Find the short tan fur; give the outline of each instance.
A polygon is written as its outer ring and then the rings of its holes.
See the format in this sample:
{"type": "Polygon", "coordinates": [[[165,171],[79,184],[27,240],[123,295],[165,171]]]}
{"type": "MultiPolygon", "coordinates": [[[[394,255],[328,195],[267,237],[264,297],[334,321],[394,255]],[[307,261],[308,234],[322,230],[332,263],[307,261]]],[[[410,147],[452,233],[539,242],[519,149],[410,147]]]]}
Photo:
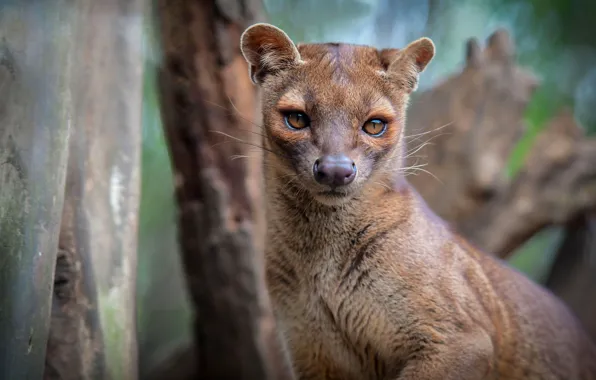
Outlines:
{"type": "Polygon", "coordinates": [[[264,131],[267,213],[266,275],[274,309],[297,379],[417,379],[424,380],[529,379],[596,379],[596,349],[574,317],[554,296],[505,264],[470,245],[434,214],[403,177],[405,112],[410,93],[416,89],[418,77],[434,56],[435,46],[427,37],[413,42],[405,48],[378,50],[372,47],[343,44],[294,44],[282,30],[267,24],[255,24],[242,35],[241,48],[250,68],[250,76],[261,88],[264,131]],[[325,170],[314,164],[323,158],[330,160],[325,170]],[[385,129],[377,137],[368,133],[382,125],[385,129]],[[353,162],[352,172],[345,162],[353,162]]]}

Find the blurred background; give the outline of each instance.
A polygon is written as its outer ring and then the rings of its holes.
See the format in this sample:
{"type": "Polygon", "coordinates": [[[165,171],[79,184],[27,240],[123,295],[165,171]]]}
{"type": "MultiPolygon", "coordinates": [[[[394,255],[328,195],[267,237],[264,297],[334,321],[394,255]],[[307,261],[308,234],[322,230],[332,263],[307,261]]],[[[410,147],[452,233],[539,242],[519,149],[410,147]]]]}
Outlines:
{"type": "MultiPolygon", "coordinates": [[[[431,37],[437,46],[437,55],[421,77],[420,88],[413,98],[413,113],[438,110],[437,102],[453,104],[454,110],[431,121],[409,114],[414,128],[436,130],[454,121],[451,112],[460,112],[452,94],[476,81],[459,75],[487,78],[485,91],[476,89],[479,99],[488,93],[505,107],[493,112],[505,117],[491,124],[491,132],[518,122],[524,125],[501,154],[506,156],[506,182],[475,198],[476,204],[487,203],[501,193],[504,200],[511,192],[505,190],[521,171],[530,178],[544,175],[523,169],[543,132],[563,114],[574,129],[570,154],[555,169],[566,173],[580,170],[579,179],[552,175],[563,190],[535,207],[557,214],[545,216],[537,231],[502,257],[536,281],[549,286],[589,322],[591,332],[596,335],[596,298],[596,231],[591,200],[581,203],[583,209],[569,212],[558,203],[572,204],[575,199],[596,199],[593,172],[596,162],[587,159],[575,165],[585,147],[579,143],[589,141],[593,150],[596,123],[596,2],[587,0],[263,0],[257,18],[280,27],[296,42],[341,42],[372,45],[379,48],[400,47],[421,36],[431,37]],[[475,37],[481,53],[496,30],[506,30],[515,49],[507,50],[506,42],[485,54],[480,68],[474,66],[474,48],[468,41],[475,37]],[[534,78],[540,85],[527,91],[516,87],[522,78],[534,78]],[[496,52],[501,48],[510,61],[502,67],[496,52]],[[429,95],[439,86],[448,90],[440,96],[429,95]],[[512,84],[507,89],[497,88],[499,83],[512,84]],[[520,113],[519,121],[506,117],[520,113]],[[570,201],[556,203],[562,196],[570,201]],[[428,102],[416,102],[427,96],[428,102]]],[[[82,119],[59,113],[46,98],[70,96],[77,101],[94,102],[63,91],[63,84],[73,78],[62,78],[61,70],[68,62],[59,60],[69,52],[82,51],[85,60],[131,68],[122,75],[141,75],[139,98],[130,99],[130,107],[142,107],[140,134],[121,140],[139,144],[139,170],[137,179],[130,156],[112,184],[106,184],[106,202],[88,208],[99,212],[109,204],[125,204],[136,195],[138,199],[138,239],[122,245],[135,248],[137,258],[126,261],[116,258],[122,277],[137,269],[134,300],[106,292],[117,305],[136,302],[135,321],[115,329],[117,342],[122,329],[137,329],[138,376],[144,378],[191,344],[193,311],[186,287],[178,237],[175,180],[160,110],[158,72],[163,62],[158,23],[164,4],[127,5],[125,17],[112,18],[119,1],[111,1],[115,10],[96,5],[97,17],[89,22],[69,23],[74,11],[68,1],[28,2],[0,0],[0,99],[0,154],[0,164],[11,161],[13,166],[0,165],[0,291],[4,328],[0,338],[14,340],[15,316],[34,312],[28,306],[11,301],[22,280],[13,268],[24,263],[30,268],[45,257],[41,252],[22,262],[20,251],[43,252],[40,246],[58,246],[57,238],[47,238],[61,226],[41,225],[36,221],[62,216],[63,229],[68,212],[77,215],[77,205],[67,202],[63,211],[46,189],[59,188],[66,170],[50,175],[57,162],[65,163],[66,125],[85,124],[102,112],[93,109],[82,119]],[[70,44],[68,37],[107,22],[138,55],[134,64],[101,53],[107,45],[70,44]],[[14,194],[26,192],[37,201],[49,205],[14,222],[21,213],[14,194]],[[22,124],[36,125],[51,119],[58,126],[52,134],[42,128],[23,133],[22,124]],[[43,178],[37,185],[16,185],[19,176],[43,178]],[[21,85],[10,82],[26,71],[19,72],[19,59],[30,74],[21,85]],[[127,182],[141,192],[110,191],[127,182]],[[25,174],[11,158],[24,155],[26,151],[25,174]],[[40,90],[32,95],[26,91],[32,86],[40,90]],[[38,149],[45,141],[48,152],[38,149]],[[22,153],[9,153],[12,146],[22,153]],[[54,61],[42,59],[47,53],[54,61]],[[33,95],[39,105],[31,105],[33,95]],[[35,228],[25,228],[29,220],[35,228]],[[134,30],[135,39],[126,36],[134,30]]],[[[89,86],[110,94],[110,84],[84,70],[74,76],[79,87],[89,86]]],[[[115,118],[113,128],[70,137],[71,148],[91,137],[123,132],[115,118]]],[[[440,182],[434,182],[432,164],[414,178],[424,186],[440,189],[440,182]]],[[[461,227],[491,248],[490,239],[474,231],[464,219],[461,227]]],[[[87,182],[74,186],[67,176],[66,183],[81,201],[87,182]]],[[[124,222],[134,220],[134,201],[122,214],[124,222]]],[[[29,342],[29,351],[34,331],[26,328],[18,341],[29,342]]],[[[101,321],[118,320],[119,305],[114,307],[113,314],[102,314],[101,321]]],[[[548,179],[528,189],[549,191],[549,175],[542,176],[548,179]]],[[[521,213],[515,223],[534,223],[533,215],[521,213]]],[[[234,1],[219,1],[219,6],[234,12],[234,1]]],[[[560,145],[552,140],[544,143],[547,151],[560,145]]],[[[97,148],[92,153],[79,152],[79,157],[103,153],[97,148]]],[[[12,355],[7,347],[1,352],[5,361],[12,355]]],[[[121,92],[128,82],[112,83],[121,92]]],[[[122,109],[115,106],[107,109],[117,115],[122,109]]],[[[123,233],[122,221],[112,231],[123,233]]],[[[30,323],[43,325],[43,315],[30,323]]],[[[451,144],[438,136],[437,144],[451,144]]],[[[138,120],[124,112],[132,124],[138,120]]],[[[490,144],[491,138],[485,136],[482,142],[490,144]]],[[[486,112],[486,106],[473,114],[486,112]]],[[[39,278],[52,278],[49,272],[39,278]]],[[[120,149],[129,149],[122,141],[120,149]]],[[[62,261],[58,251],[58,269],[62,261]]],[[[531,192],[523,196],[534,198],[531,192]]]]}

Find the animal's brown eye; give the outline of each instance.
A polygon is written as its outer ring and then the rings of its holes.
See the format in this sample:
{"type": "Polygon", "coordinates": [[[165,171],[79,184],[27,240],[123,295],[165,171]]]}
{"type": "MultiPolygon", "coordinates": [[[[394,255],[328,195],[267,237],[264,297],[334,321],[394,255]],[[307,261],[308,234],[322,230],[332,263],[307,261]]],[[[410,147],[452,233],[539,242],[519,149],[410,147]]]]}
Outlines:
{"type": "Polygon", "coordinates": [[[308,127],[310,124],[310,119],[306,114],[298,112],[289,112],[285,114],[285,121],[288,127],[292,129],[302,129],[308,127]]]}
{"type": "Polygon", "coordinates": [[[369,120],[364,124],[362,128],[364,132],[372,136],[377,137],[382,135],[386,130],[387,126],[386,122],[383,121],[379,119],[372,119],[370,120],[369,120]]]}

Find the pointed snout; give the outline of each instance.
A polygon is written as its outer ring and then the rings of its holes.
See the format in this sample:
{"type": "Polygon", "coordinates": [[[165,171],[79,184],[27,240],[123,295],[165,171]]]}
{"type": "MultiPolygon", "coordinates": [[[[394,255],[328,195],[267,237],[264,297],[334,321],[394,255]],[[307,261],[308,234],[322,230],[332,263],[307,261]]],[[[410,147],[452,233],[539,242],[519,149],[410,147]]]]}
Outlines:
{"type": "Polygon", "coordinates": [[[325,155],[316,160],[313,167],[313,172],[315,180],[319,183],[333,188],[350,184],[355,179],[357,171],[356,164],[348,156],[341,154],[339,155],[325,155]]]}

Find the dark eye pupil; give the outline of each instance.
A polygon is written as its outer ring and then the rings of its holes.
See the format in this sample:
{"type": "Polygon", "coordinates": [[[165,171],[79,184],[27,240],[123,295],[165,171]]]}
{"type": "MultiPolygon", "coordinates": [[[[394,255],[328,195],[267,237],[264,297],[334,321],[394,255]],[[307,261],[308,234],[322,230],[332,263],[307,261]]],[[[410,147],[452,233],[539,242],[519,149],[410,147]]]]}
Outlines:
{"type": "Polygon", "coordinates": [[[385,127],[385,123],[382,121],[378,119],[372,119],[367,122],[364,126],[364,128],[365,132],[371,135],[377,135],[383,132],[383,131],[385,127]]]}
{"type": "Polygon", "coordinates": [[[309,124],[309,120],[307,116],[305,114],[297,112],[293,112],[286,115],[286,123],[292,128],[297,129],[301,129],[307,127],[309,124]]]}

